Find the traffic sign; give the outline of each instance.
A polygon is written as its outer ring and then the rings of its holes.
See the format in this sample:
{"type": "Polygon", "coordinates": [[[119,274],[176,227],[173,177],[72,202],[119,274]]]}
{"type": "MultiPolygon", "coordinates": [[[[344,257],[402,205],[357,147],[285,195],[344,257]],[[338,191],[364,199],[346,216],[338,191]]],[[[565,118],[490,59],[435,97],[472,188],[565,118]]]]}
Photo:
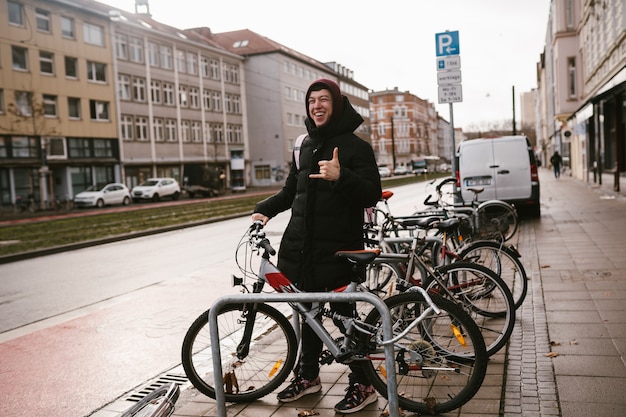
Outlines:
{"type": "Polygon", "coordinates": [[[452,32],[447,32],[439,33],[435,35],[436,39],[436,57],[455,55],[460,55],[459,33],[457,30],[452,32]]]}
{"type": "Polygon", "coordinates": [[[439,104],[447,103],[462,102],[462,84],[452,84],[450,85],[440,85],[438,88],[439,104]]]}
{"type": "Polygon", "coordinates": [[[450,71],[439,71],[437,74],[438,81],[438,85],[442,85],[455,84],[461,83],[461,70],[452,70],[450,71]]]}
{"type": "Polygon", "coordinates": [[[438,58],[436,59],[437,69],[439,71],[452,70],[456,70],[461,68],[461,60],[460,55],[455,55],[453,56],[449,56],[438,58]]]}

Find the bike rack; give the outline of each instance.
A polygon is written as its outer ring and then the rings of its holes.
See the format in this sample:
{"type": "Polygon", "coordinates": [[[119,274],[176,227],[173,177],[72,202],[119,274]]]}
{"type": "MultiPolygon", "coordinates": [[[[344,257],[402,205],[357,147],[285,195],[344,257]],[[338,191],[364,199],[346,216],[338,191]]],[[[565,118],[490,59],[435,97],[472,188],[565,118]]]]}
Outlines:
{"type": "MultiPolygon", "coordinates": [[[[213,367],[214,371],[215,399],[217,403],[217,417],[227,417],[224,393],[224,384],[222,370],[217,319],[218,312],[227,304],[258,302],[264,303],[275,302],[350,302],[362,301],[371,304],[379,311],[382,320],[384,341],[393,338],[390,313],[386,305],[379,297],[367,292],[333,293],[324,292],[320,293],[310,292],[312,293],[285,293],[228,295],[218,298],[209,311],[209,322],[213,367]]],[[[388,372],[387,377],[388,399],[389,417],[400,417],[397,393],[397,384],[395,372],[388,372]]],[[[395,369],[393,343],[384,343],[387,369],[395,369]]]]}

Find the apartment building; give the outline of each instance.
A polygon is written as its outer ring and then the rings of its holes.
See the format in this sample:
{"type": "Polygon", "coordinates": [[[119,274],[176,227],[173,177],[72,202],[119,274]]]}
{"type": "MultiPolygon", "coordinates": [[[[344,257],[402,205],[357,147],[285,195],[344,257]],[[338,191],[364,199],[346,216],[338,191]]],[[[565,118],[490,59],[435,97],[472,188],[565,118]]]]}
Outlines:
{"type": "Polygon", "coordinates": [[[51,201],[71,199],[75,190],[80,191],[95,182],[113,181],[121,178],[119,145],[117,135],[115,91],[108,15],[100,10],[64,1],[0,0],[0,205],[9,206],[22,199],[34,199],[41,208],[46,208],[51,201]]]}
{"type": "Polygon", "coordinates": [[[552,0],[546,38],[546,46],[537,67],[539,93],[537,102],[538,124],[538,142],[543,163],[547,161],[554,150],[559,150],[563,155],[566,168],[571,175],[582,180],[599,184],[609,183],[615,191],[619,191],[626,175],[626,135],[624,125],[626,86],[626,6],[623,1],[563,0],[552,0]]]}
{"type": "Polygon", "coordinates": [[[224,187],[234,190],[246,189],[247,132],[244,101],[243,58],[227,51],[211,40],[210,33],[196,29],[182,30],[168,26],[151,19],[148,9],[137,7],[135,14],[116,11],[112,19],[112,32],[117,90],[120,150],[126,184],[131,187],[150,177],[173,177],[183,185],[197,180],[205,167],[225,174],[224,187]]]}
{"type": "Polygon", "coordinates": [[[0,99],[0,204],[10,206],[21,200],[33,198],[41,209],[52,207],[56,201],[68,200],[92,184],[120,181],[131,187],[149,177],[160,176],[175,177],[182,185],[191,177],[197,177],[206,166],[225,173],[223,187],[241,191],[246,186],[247,132],[243,62],[243,57],[225,50],[200,31],[183,31],[151,20],[147,2],[138,0],[135,13],[128,13],[91,0],[0,0],[0,99]]]}
{"type": "Polygon", "coordinates": [[[431,165],[435,164],[438,159],[438,116],[433,103],[418,97],[408,91],[402,92],[396,87],[392,90],[370,92],[370,112],[372,132],[372,143],[378,164],[393,169],[399,166],[405,166],[412,170],[411,163],[420,160],[430,160],[431,165]]]}

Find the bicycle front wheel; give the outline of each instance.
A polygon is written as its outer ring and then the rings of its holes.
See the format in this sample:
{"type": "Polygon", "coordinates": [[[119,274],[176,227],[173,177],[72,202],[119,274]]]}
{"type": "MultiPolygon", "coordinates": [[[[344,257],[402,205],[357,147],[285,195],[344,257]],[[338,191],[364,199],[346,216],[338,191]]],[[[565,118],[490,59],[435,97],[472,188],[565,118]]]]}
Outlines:
{"type": "Polygon", "coordinates": [[[504,281],[492,271],[483,266],[467,262],[454,262],[456,263],[435,268],[424,287],[428,292],[441,295],[459,303],[477,324],[483,336],[487,349],[487,354],[491,356],[500,350],[507,342],[513,330],[515,322],[515,308],[510,290],[504,281]]]}
{"type": "Polygon", "coordinates": [[[463,248],[459,254],[463,260],[479,264],[484,266],[495,272],[498,276],[502,278],[512,292],[515,308],[519,308],[525,300],[528,289],[528,278],[524,267],[519,258],[519,254],[514,250],[498,242],[488,241],[473,241],[463,248]]]}
{"type": "MultiPolygon", "coordinates": [[[[402,338],[393,344],[395,369],[386,369],[384,346],[377,344],[375,351],[366,356],[368,361],[364,362],[364,370],[375,389],[384,396],[388,396],[387,377],[389,372],[396,372],[398,401],[401,408],[420,414],[435,414],[444,413],[458,408],[472,399],[480,387],[485,376],[488,362],[484,341],[477,326],[468,314],[455,303],[433,294],[433,301],[441,310],[440,314],[430,312],[402,338]]],[[[421,294],[411,291],[389,297],[385,302],[391,314],[394,336],[401,333],[430,307],[421,294]]],[[[366,319],[367,323],[374,326],[382,326],[379,311],[375,308],[366,319]]]]}
{"type": "MultiPolygon", "coordinates": [[[[226,402],[249,402],[260,398],[270,393],[286,380],[294,366],[296,360],[297,344],[295,333],[292,326],[286,317],[273,307],[263,303],[251,304],[227,304],[218,314],[217,319],[222,370],[224,377],[224,397],[226,402]],[[249,334],[245,331],[247,320],[252,320],[249,334]],[[250,309],[254,304],[256,310],[252,315],[250,309]]],[[[215,398],[214,376],[210,333],[209,328],[209,309],[195,320],[187,332],[182,345],[182,364],[189,380],[199,391],[211,398],[215,398]]]]}

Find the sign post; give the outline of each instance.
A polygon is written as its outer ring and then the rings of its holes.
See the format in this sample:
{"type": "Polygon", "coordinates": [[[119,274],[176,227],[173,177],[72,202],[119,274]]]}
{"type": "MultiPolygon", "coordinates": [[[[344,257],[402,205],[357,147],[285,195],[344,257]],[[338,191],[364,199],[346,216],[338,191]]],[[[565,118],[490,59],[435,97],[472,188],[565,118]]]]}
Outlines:
{"type": "MultiPolygon", "coordinates": [[[[449,103],[451,134],[451,168],[454,176],[457,170],[456,163],[456,153],[453,111],[453,103],[458,102],[462,102],[461,67],[460,52],[459,31],[447,31],[435,34],[436,48],[436,58],[438,86],[438,100],[440,104],[449,103]]],[[[456,184],[454,190],[456,193],[456,184]]]]}

